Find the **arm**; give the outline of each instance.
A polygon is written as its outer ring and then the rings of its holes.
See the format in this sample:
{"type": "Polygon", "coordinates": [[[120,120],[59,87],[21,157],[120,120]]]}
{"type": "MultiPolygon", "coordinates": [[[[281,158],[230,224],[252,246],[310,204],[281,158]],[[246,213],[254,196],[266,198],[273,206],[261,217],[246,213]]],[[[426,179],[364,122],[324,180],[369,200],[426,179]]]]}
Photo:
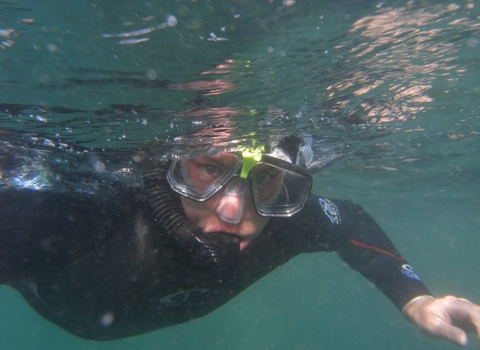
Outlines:
{"type": "Polygon", "coordinates": [[[353,269],[359,272],[385,294],[398,309],[402,310],[403,306],[415,297],[422,295],[431,295],[430,291],[425,286],[406,259],[400,254],[380,226],[359,206],[347,201],[336,201],[338,209],[342,216],[342,224],[338,226],[339,234],[342,238],[342,244],[337,250],[338,255],[353,269]]]}
{"type": "Polygon", "coordinates": [[[430,295],[429,290],[425,287],[406,260],[400,255],[386,235],[373,219],[358,206],[349,201],[332,200],[315,196],[311,196],[303,210],[292,220],[282,218],[273,220],[273,230],[286,255],[293,256],[302,253],[324,251],[335,251],[352,268],[359,272],[385,294],[399,310],[412,299],[420,295],[430,295]]]}
{"type": "Polygon", "coordinates": [[[337,253],[353,268],[360,272],[380,289],[403,313],[405,317],[422,331],[429,336],[447,339],[458,345],[466,345],[467,340],[466,332],[475,332],[480,336],[480,306],[476,305],[465,299],[449,296],[435,299],[421,282],[409,264],[401,257],[383,231],[368,214],[364,212],[360,206],[342,202],[342,210],[354,219],[346,223],[349,228],[349,232],[344,245],[337,253]]]}
{"type": "Polygon", "coordinates": [[[311,196],[305,208],[296,216],[297,220],[277,219],[272,227],[285,253],[294,256],[300,253],[324,251],[335,251],[353,269],[359,272],[387,296],[398,309],[402,310],[407,319],[429,336],[445,338],[457,344],[466,344],[465,332],[476,331],[480,335],[480,307],[471,303],[467,300],[449,296],[442,298],[434,298],[416,274],[410,264],[399,253],[379,225],[359,206],[349,201],[337,201],[311,196]]]}

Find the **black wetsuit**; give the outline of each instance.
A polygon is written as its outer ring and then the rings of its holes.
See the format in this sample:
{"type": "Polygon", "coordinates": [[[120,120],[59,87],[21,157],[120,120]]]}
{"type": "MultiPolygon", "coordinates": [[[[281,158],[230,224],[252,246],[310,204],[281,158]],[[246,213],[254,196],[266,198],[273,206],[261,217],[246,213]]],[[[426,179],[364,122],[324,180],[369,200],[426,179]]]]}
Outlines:
{"type": "Polygon", "coordinates": [[[18,289],[33,308],[52,322],[81,337],[103,340],[132,336],[198,318],[216,309],[271,271],[301,253],[327,251],[336,251],[340,257],[374,284],[400,309],[412,298],[429,292],[375,221],[358,206],[348,201],[332,200],[311,195],[303,211],[291,218],[272,219],[257,240],[242,254],[232,274],[223,279],[216,277],[175,245],[158,228],[142,193],[134,191],[117,192],[113,198],[77,193],[52,193],[28,190],[5,190],[0,193],[0,283],[6,283],[18,289]]]}

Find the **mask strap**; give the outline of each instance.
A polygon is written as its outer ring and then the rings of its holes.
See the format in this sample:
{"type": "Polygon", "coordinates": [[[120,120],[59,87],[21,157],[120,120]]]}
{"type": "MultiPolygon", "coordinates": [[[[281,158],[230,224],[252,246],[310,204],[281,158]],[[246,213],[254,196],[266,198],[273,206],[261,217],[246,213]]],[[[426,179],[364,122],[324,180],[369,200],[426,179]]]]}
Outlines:
{"type": "Polygon", "coordinates": [[[243,161],[242,164],[242,168],[240,176],[241,178],[246,179],[251,169],[261,160],[262,156],[262,155],[261,151],[254,152],[244,151],[242,154],[243,161]]]}

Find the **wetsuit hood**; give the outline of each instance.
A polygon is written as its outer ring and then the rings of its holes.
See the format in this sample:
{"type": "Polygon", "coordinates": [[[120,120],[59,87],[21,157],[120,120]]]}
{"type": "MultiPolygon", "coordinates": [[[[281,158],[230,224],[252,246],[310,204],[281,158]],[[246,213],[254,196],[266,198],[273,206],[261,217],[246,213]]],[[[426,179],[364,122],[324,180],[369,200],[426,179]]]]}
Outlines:
{"type": "Polygon", "coordinates": [[[197,265],[204,266],[211,271],[214,276],[221,278],[225,277],[231,273],[237,262],[240,248],[240,238],[234,235],[228,233],[222,232],[211,233],[207,234],[187,219],[181,204],[176,195],[171,189],[166,179],[166,171],[169,165],[169,162],[155,161],[153,160],[148,162],[144,170],[144,188],[148,203],[152,211],[154,217],[159,226],[159,231],[173,241],[179,248],[188,253],[197,265]]]}

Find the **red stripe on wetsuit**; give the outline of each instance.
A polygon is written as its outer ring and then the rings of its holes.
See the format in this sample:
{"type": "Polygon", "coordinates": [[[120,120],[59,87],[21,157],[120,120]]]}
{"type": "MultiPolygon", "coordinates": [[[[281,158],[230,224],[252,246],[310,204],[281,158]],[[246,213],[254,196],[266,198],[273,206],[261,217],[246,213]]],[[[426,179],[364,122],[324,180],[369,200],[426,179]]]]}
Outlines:
{"type": "Polygon", "coordinates": [[[359,242],[352,239],[349,239],[349,243],[361,248],[373,250],[382,254],[387,255],[401,261],[402,261],[406,260],[402,257],[400,256],[397,256],[387,251],[374,246],[367,245],[359,242]]]}

